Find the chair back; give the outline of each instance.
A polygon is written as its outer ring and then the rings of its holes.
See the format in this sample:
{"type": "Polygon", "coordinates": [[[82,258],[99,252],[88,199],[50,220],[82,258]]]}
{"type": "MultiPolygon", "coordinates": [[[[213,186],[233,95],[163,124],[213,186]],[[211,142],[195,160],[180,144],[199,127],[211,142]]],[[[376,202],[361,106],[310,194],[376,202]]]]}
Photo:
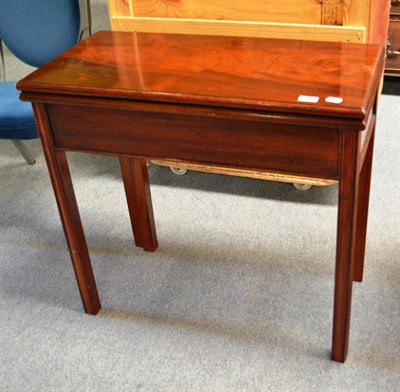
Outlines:
{"type": "Polygon", "coordinates": [[[79,37],[80,23],[79,0],[0,0],[0,37],[12,53],[22,61],[31,66],[38,67],[54,58],[61,53],[78,42],[79,37]]]}

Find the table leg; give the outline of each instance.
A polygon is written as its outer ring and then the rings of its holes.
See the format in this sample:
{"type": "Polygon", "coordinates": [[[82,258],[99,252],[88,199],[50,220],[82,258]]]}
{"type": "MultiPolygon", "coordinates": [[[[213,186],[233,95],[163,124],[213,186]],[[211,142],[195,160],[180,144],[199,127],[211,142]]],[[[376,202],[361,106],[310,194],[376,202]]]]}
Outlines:
{"type": "Polygon", "coordinates": [[[154,251],[158,245],[155,226],[150,190],[150,186],[147,167],[146,160],[137,158],[125,158],[121,157],[120,160],[121,171],[123,179],[134,238],[136,246],[141,247],[147,251],[154,251]]]}
{"type": "Polygon", "coordinates": [[[369,200],[371,177],[373,150],[374,147],[375,123],[374,123],[371,136],[359,177],[358,189],[357,212],[355,248],[354,261],[353,280],[361,282],[363,278],[364,262],[366,240],[369,200]]]}
{"type": "Polygon", "coordinates": [[[97,314],[101,307],[86,241],[83,230],[66,156],[64,151],[59,151],[55,150],[49,122],[47,116],[45,106],[41,104],[33,104],[34,109],[42,144],[59,210],[71,258],[83,304],[85,312],[93,315],[97,314]]]}
{"type": "Polygon", "coordinates": [[[353,276],[353,260],[356,222],[355,216],[357,197],[358,170],[357,166],[358,160],[358,135],[357,131],[343,131],[341,134],[341,155],[340,162],[339,195],[336,262],[334,304],[332,347],[332,359],[339,362],[344,362],[346,358],[348,350],[353,276]]]}

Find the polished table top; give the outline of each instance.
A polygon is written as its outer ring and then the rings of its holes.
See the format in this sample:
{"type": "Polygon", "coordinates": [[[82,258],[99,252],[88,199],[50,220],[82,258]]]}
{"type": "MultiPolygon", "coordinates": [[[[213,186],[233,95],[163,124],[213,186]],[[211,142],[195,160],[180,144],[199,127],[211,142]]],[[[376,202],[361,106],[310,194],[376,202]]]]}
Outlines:
{"type": "MultiPolygon", "coordinates": [[[[374,98],[373,91],[380,78],[378,63],[383,61],[382,48],[376,45],[366,45],[358,44],[232,37],[181,35],[102,31],[92,36],[24,79],[17,86],[25,91],[80,95],[95,97],[129,98],[133,100],[180,103],[217,107],[246,108],[271,112],[281,112],[363,119],[371,106],[374,98]]],[[[365,126],[363,122],[357,126],[361,129],[365,126]]]]}

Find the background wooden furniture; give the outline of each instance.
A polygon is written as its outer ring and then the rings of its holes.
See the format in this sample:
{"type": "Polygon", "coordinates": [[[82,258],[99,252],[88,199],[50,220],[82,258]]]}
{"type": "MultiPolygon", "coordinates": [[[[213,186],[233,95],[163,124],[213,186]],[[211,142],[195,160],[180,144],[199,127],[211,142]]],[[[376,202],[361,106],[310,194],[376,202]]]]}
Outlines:
{"type": "MultiPolygon", "coordinates": [[[[124,31],[182,33],[295,39],[300,40],[335,41],[354,43],[375,43],[386,47],[387,39],[389,8],[389,0],[254,0],[250,1],[236,0],[223,1],[219,0],[107,0],[112,30],[124,31]]],[[[307,189],[312,185],[332,185],[334,181],[312,178],[281,175],[263,171],[240,170],[184,163],[177,160],[163,160],[155,163],[185,170],[187,169],[272,180],[292,183],[300,189],[307,189]]]]}
{"type": "Polygon", "coordinates": [[[392,76],[400,77],[400,0],[391,0],[390,16],[389,25],[388,41],[387,50],[387,56],[385,70],[385,75],[392,76]]]}
{"type": "Polygon", "coordinates": [[[224,35],[230,35],[298,39],[329,41],[354,42],[371,42],[386,45],[388,20],[389,0],[284,0],[254,0],[250,1],[236,0],[225,1],[217,0],[183,0],[179,1],[165,0],[108,0],[110,19],[113,30],[224,35]]]}

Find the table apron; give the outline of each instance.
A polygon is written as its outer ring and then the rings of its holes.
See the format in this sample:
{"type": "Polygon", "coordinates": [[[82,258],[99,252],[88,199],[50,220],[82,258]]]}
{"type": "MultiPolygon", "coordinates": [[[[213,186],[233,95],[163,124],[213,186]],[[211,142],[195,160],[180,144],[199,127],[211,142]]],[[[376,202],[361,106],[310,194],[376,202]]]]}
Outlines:
{"type": "Polygon", "coordinates": [[[262,120],[219,118],[214,116],[190,115],[183,113],[166,113],[108,108],[99,109],[94,107],[69,104],[49,103],[45,105],[55,147],[59,149],[114,155],[126,155],[142,157],[149,159],[161,159],[170,158],[199,163],[262,170],[267,170],[283,173],[310,176],[329,179],[338,179],[339,165],[339,129],[275,123],[262,120]]]}

